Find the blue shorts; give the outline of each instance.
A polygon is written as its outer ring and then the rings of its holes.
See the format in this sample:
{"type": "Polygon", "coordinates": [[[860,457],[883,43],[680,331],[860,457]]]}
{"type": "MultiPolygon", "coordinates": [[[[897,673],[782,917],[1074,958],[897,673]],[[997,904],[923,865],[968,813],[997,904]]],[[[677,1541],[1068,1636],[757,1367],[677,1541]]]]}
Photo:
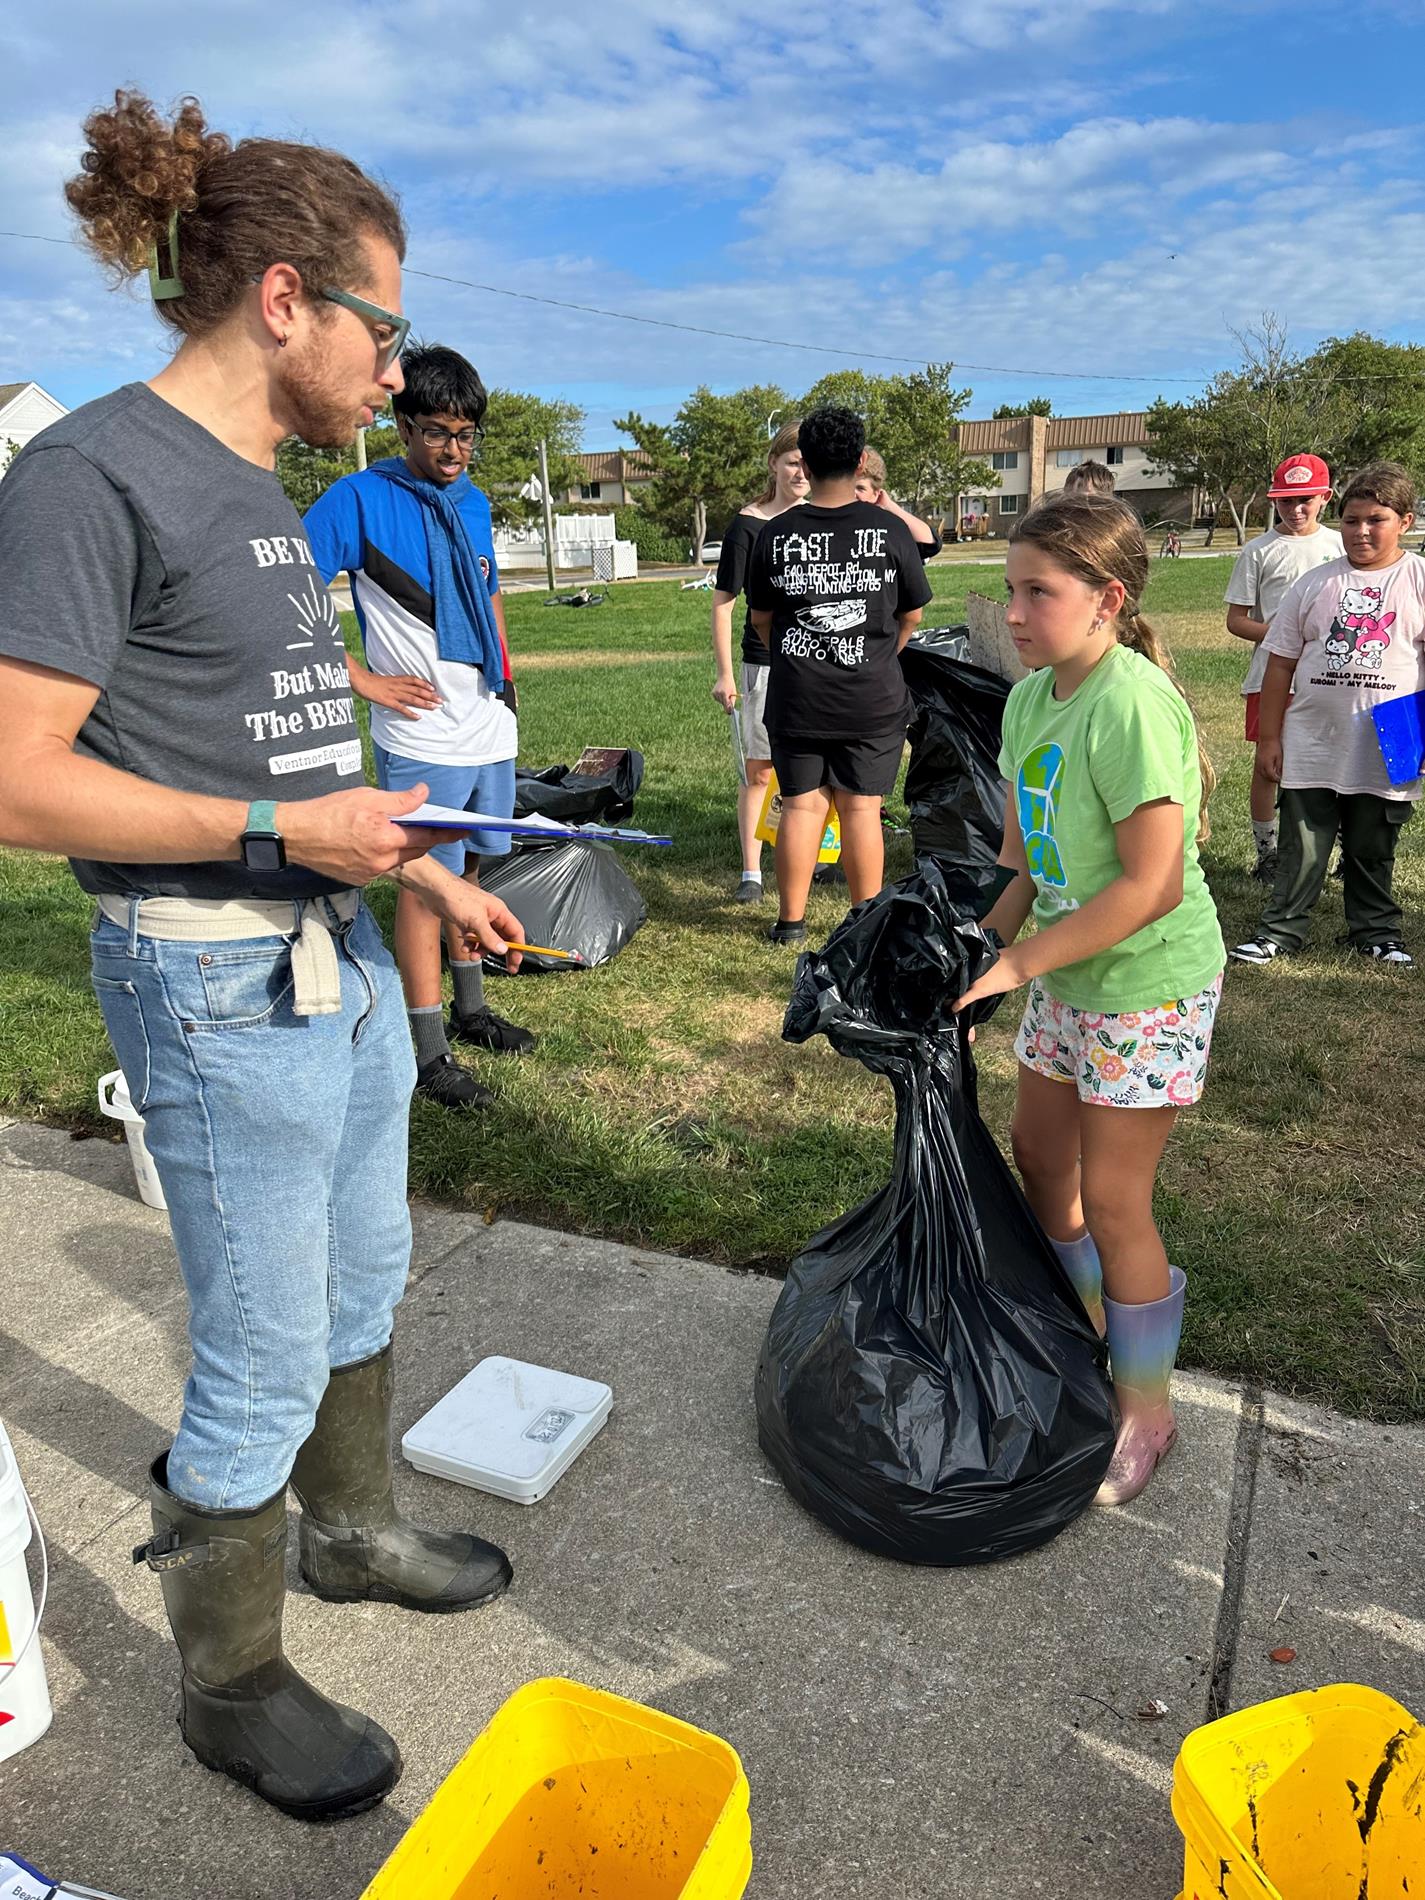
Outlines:
{"type": "MultiPolygon", "coordinates": [[[[474,766],[431,763],[389,753],[378,745],[373,745],[377,778],[381,790],[403,791],[423,782],[428,788],[428,801],[451,808],[481,812],[492,817],[507,817],[513,814],[515,785],[515,759],[474,766]]],[[[432,847],[429,856],[457,876],[464,874],[467,854],[494,856],[509,854],[513,844],[509,833],[477,829],[461,839],[432,847]]]]}

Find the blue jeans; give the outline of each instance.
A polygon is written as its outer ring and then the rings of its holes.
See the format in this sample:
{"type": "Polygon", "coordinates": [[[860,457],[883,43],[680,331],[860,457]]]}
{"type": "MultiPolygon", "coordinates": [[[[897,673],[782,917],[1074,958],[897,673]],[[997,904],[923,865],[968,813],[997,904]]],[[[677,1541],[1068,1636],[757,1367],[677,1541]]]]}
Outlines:
{"type": "Polygon", "coordinates": [[[307,1017],[294,1015],[289,940],[274,936],[206,944],[153,940],[100,917],[91,938],[93,985],[164,1189],[189,1305],[193,1363],[167,1473],[174,1494],[203,1508],[251,1509],[281,1490],[310,1431],[332,1367],[357,1362],[385,1348],[408,1271],[411,1233],[406,1197],[409,1102],[416,1070],[397,969],[365,906],[336,936],[342,1011],[307,1017]]]}

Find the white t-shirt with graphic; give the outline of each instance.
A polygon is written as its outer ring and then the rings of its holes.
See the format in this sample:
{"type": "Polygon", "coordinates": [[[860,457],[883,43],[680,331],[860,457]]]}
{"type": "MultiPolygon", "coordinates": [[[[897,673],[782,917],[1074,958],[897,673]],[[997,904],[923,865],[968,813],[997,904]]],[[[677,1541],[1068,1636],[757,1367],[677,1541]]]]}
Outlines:
{"type": "MultiPolygon", "coordinates": [[[[1272,622],[1284,596],[1294,582],[1320,565],[1344,557],[1344,546],[1338,531],[1320,527],[1311,535],[1285,535],[1275,526],[1247,543],[1237,556],[1223,601],[1250,609],[1255,618],[1268,624],[1272,622]]],[[[1264,641],[1255,646],[1241,690],[1244,696],[1260,691],[1267,664],[1267,650],[1264,641]]]]}
{"type": "Polygon", "coordinates": [[[1425,690],[1425,559],[1408,552],[1389,568],[1357,570],[1344,557],[1306,575],[1287,590],[1262,645],[1264,651],[1295,661],[1293,696],[1283,724],[1283,787],[1328,788],[1345,795],[1364,793],[1409,802],[1421,796],[1421,780],[1392,786],[1378,744],[1372,713],[1386,699],[1425,690]]]}

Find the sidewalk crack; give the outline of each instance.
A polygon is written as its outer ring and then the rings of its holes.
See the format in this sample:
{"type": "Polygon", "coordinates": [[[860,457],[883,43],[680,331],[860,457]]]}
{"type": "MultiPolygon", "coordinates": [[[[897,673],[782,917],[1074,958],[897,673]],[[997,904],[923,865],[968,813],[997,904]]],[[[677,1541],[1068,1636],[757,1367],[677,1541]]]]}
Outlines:
{"type": "Polygon", "coordinates": [[[1233,1480],[1228,1515],[1222,1591],[1214,1633],[1211,1670],[1207,1698],[1207,1719],[1211,1722],[1231,1712],[1233,1676],[1238,1647],[1258,1471],[1265,1432],[1264,1390],[1258,1382],[1247,1382],[1242,1389],[1242,1409],[1234,1454],[1233,1480]]]}

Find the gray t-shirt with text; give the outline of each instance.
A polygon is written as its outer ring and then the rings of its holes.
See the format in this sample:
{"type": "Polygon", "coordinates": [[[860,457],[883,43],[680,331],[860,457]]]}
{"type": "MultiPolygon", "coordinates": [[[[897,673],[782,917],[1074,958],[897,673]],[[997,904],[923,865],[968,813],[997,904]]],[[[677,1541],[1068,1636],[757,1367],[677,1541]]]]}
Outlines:
{"type": "MultiPolygon", "coordinates": [[[[274,474],[243,459],[142,384],[133,384],[82,407],[34,438],[0,481],[0,655],[37,663],[97,685],[101,694],[78,736],[77,750],[129,773],[175,790],[239,799],[303,800],[362,784],[362,758],[338,615],[315,565],[298,515],[274,474]]],[[[310,895],[337,887],[299,865],[274,874],[255,874],[237,862],[149,865],[82,861],[72,866],[86,891],[203,897],[310,895]]]]}

